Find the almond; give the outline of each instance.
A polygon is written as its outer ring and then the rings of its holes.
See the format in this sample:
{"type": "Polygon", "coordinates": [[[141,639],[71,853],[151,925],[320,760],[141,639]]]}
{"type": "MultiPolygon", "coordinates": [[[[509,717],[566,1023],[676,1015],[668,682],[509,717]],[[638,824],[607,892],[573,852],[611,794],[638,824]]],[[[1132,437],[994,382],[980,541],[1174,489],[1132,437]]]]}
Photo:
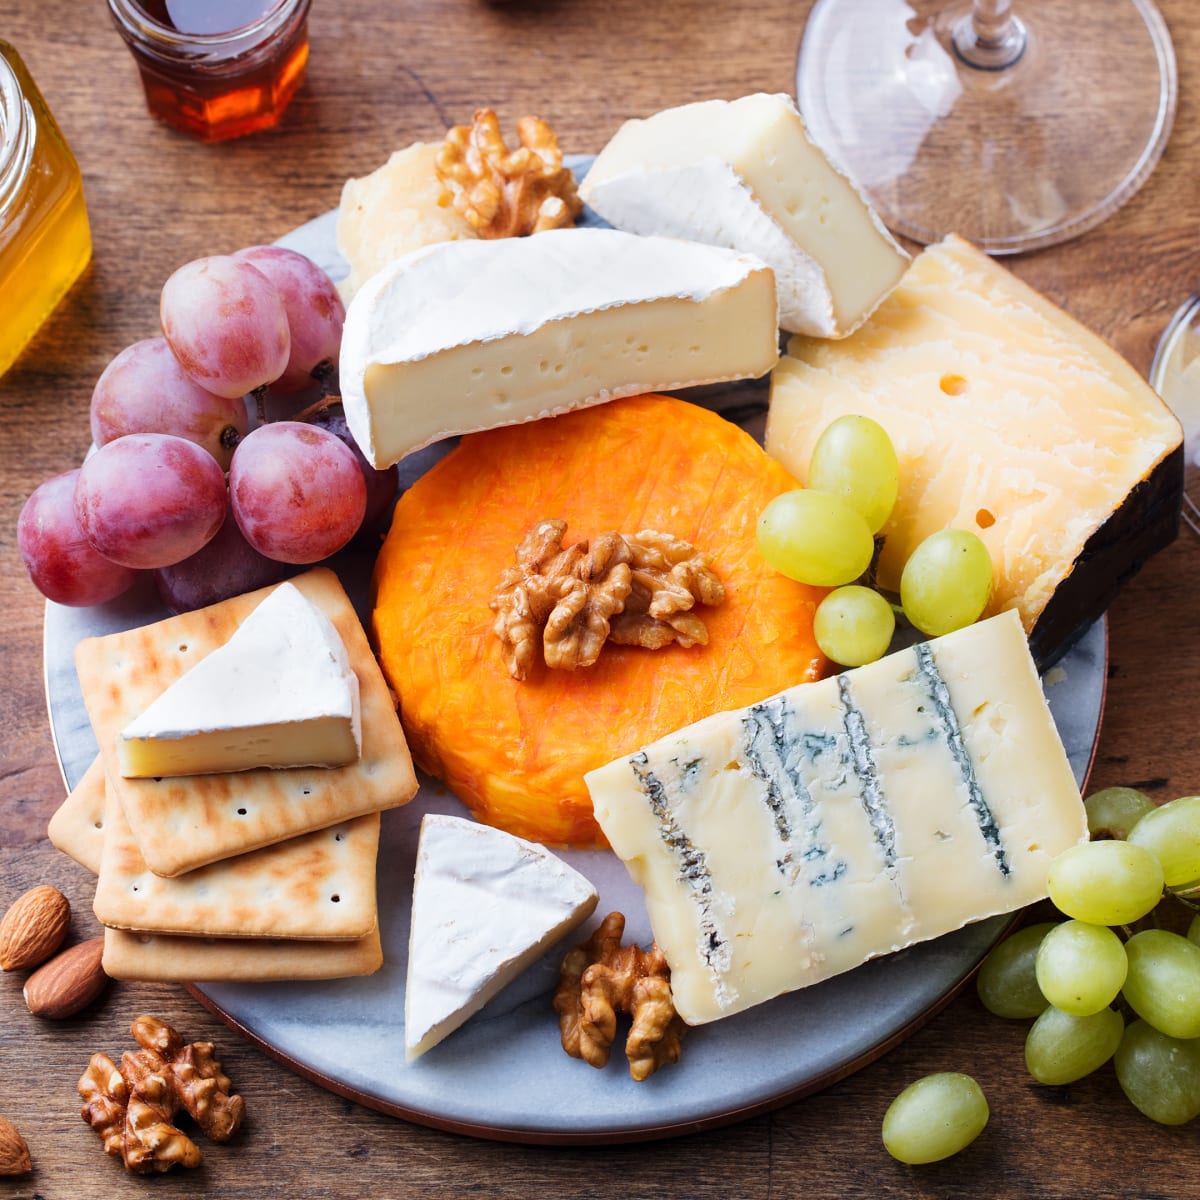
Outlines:
{"type": "Polygon", "coordinates": [[[15,1176],[25,1174],[32,1170],[30,1152],[25,1141],[13,1125],[4,1118],[0,1116],[0,1176],[15,1176]]]}
{"type": "Polygon", "coordinates": [[[33,973],[26,982],[23,996],[32,1015],[50,1019],[62,1019],[76,1014],[95,1000],[103,991],[109,980],[102,967],[103,937],[98,937],[78,944],[56,956],[33,973]]]}
{"type": "Polygon", "coordinates": [[[25,969],[42,963],[57,951],[65,938],[70,920],[71,911],[67,897],[50,885],[41,885],[26,892],[14,902],[0,922],[0,969],[5,971],[25,969]]]}

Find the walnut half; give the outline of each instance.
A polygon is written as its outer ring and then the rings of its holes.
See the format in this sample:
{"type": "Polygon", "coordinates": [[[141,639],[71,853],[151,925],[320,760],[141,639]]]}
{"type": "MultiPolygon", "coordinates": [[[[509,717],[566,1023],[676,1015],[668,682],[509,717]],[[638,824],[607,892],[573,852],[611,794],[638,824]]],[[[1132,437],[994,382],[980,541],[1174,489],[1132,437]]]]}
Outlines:
{"type": "Polygon", "coordinates": [[[538,117],[526,116],[517,123],[519,147],[510,151],[503,139],[495,112],[487,108],[476,111],[471,126],[455,126],[449,130],[435,162],[437,175],[450,194],[454,208],[482,238],[517,237],[571,225],[582,208],[571,170],[563,165],[562,154],[552,129],[538,117]]]}
{"type": "Polygon", "coordinates": [[[506,569],[489,606],[497,614],[493,628],[501,641],[507,670],[517,681],[526,679],[540,655],[550,668],[573,670],[595,664],[606,640],[657,650],[674,642],[684,646],[707,643],[708,635],[703,620],[691,610],[695,604],[716,605],[724,599],[724,587],[705,556],[688,543],[651,529],[630,535],[607,532],[564,548],[565,521],[549,518],[532,527],[515,550],[515,564],[506,569]]]}

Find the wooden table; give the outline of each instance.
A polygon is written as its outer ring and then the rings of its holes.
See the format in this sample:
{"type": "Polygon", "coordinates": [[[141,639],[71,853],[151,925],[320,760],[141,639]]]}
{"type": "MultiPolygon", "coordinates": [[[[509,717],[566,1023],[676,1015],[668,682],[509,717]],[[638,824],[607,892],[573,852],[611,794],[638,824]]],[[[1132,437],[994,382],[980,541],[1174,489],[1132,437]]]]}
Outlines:
{"type": "MultiPolygon", "coordinates": [[[[309,75],[278,132],[209,148],[171,133],[147,117],[132,62],[98,2],[1,0],[0,33],[20,48],[81,161],[96,245],[92,267],[0,386],[0,664],[0,905],[36,883],[54,882],[73,900],[75,937],[95,934],[88,878],[45,840],[47,819],[64,795],[46,718],[41,669],[42,605],[17,560],[14,526],[21,503],[40,481],[79,462],[89,442],[87,414],[92,382],[120,347],[156,331],[158,290],[170,271],[189,258],[271,239],[337,204],[343,178],[373,169],[395,147],[440,134],[483,102],[497,107],[506,126],[528,111],[546,116],[570,151],[597,151],[623,118],[694,99],[788,90],[807,4],[776,0],[680,0],[662,5],[639,0],[536,0],[493,7],[479,0],[316,0],[309,75]]],[[[20,1000],[21,978],[0,979],[0,1110],[25,1132],[37,1165],[33,1176],[0,1183],[0,1197],[139,1196],[149,1184],[124,1174],[79,1119],[74,1083],[92,1051],[120,1052],[133,1015],[156,1012],[193,1037],[214,1039],[251,1115],[235,1145],[211,1149],[201,1170],[159,1184],[174,1196],[532,1196],[841,1197],[990,1195],[996,1197],[1200,1197],[1196,1128],[1157,1128],[1126,1104],[1109,1070],[1070,1088],[1038,1087],[1023,1071],[1024,1026],[989,1017],[970,990],[887,1056],[818,1095],[731,1127],[656,1144],[592,1149],[511,1147],[437,1132],[373,1113],[303,1081],[244,1043],[176,986],[120,985],[95,1010],[57,1025],[31,1019],[20,1000]],[[944,1068],[974,1072],[992,1102],[991,1126],[968,1152],[944,1164],[915,1170],[892,1162],[880,1145],[879,1124],[888,1102],[910,1079],[944,1068]]],[[[1200,14],[1189,0],[1161,0],[1182,67],[1182,98],[1171,144],[1147,187],[1099,229],[1065,246],[1013,261],[1014,270],[1116,345],[1143,371],[1170,313],[1199,283],[1200,98],[1193,86],[1200,57],[1200,14]]],[[[1139,575],[1111,609],[1108,703],[1092,785],[1137,784],[1162,800],[1199,789],[1200,544],[1186,534],[1139,575]]]]}

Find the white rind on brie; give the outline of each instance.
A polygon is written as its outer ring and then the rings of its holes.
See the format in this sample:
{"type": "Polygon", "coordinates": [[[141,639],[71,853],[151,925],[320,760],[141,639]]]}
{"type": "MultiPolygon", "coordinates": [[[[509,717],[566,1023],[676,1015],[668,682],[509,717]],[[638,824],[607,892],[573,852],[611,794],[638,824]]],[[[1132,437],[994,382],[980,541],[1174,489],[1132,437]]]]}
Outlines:
{"type": "Polygon", "coordinates": [[[672,236],[734,249],[760,257],[776,272],[781,328],[817,337],[840,338],[852,332],[900,280],[909,260],[849,179],[814,145],[792,100],[784,95],[756,94],[732,101],[707,101],[669,109],[645,119],[627,121],[595,160],[579,190],[586,203],[610,224],[633,233],[672,236]]]}
{"type": "Polygon", "coordinates": [[[598,897],[592,883],[544,847],[468,819],[432,813],[422,819],[414,884],[405,1002],[405,1043],[408,1060],[416,1059],[455,1030],[594,910],[598,897]]]}
{"type": "Polygon", "coordinates": [[[335,766],[355,762],[362,752],[359,686],[343,641],[328,616],[288,582],[270,592],[227,641],[181,676],[117,736],[117,754],[122,776],[138,778],[238,771],[264,767],[335,766]]]}
{"type": "Polygon", "coordinates": [[[426,247],[400,259],[368,281],[349,306],[343,337],[339,380],[348,424],[365,457],[381,468],[440,438],[548,416],[622,396],[760,376],[778,359],[778,317],[773,273],[754,256],[668,238],[643,238],[615,230],[562,229],[523,238],[451,242],[426,247]]]}

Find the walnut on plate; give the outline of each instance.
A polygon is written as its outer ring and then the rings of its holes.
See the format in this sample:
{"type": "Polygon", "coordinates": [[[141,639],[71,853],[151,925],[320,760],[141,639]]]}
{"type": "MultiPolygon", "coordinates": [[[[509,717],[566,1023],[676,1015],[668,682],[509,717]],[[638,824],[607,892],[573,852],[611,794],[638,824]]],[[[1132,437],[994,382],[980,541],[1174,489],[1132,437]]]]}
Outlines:
{"type": "Polygon", "coordinates": [[[195,1167],[201,1162],[201,1152],[194,1142],[172,1123],[180,1108],[187,1112],[212,1141],[228,1141],[245,1116],[242,1097],[230,1094],[232,1085],[222,1070],[210,1042],[185,1043],[171,1026],[152,1016],[141,1016],[132,1023],[131,1033],[141,1049],[123,1054],[120,1069],[103,1053],[94,1054],[77,1086],[84,1103],[80,1116],[98,1132],[107,1154],[121,1157],[128,1171],[143,1174],[166,1172],[176,1165],[195,1167]]]}
{"type": "Polygon", "coordinates": [[[633,1017],[625,1048],[632,1079],[643,1082],[661,1066],[679,1061],[685,1024],[674,1009],[668,965],[656,943],[646,952],[636,945],[621,946],[626,918],[619,912],[612,912],[599,924],[589,941],[572,949],[563,960],[553,1005],[559,1016],[561,1041],[565,1052],[598,1068],[606,1066],[616,1034],[618,1012],[633,1017]]]}
{"type": "Polygon", "coordinates": [[[495,112],[489,109],[477,109],[471,125],[450,128],[436,159],[436,173],[450,194],[454,208],[483,239],[522,236],[571,225],[582,208],[571,170],[563,165],[562,154],[552,129],[538,117],[526,116],[517,122],[518,148],[510,151],[503,138],[495,112]]]}
{"type": "Polygon", "coordinates": [[[655,649],[677,642],[684,646],[707,643],[708,635],[702,619],[691,610],[697,602],[713,606],[724,600],[724,588],[707,558],[688,543],[650,529],[629,536],[609,531],[564,548],[566,521],[549,519],[538,522],[515,549],[515,564],[505,569],[489,607],[497,614],[493,629],[500,639],[508,672],[517,680],[525,680],[538,659],[539,643],[546,666],[570,670],[595,664],[606,640],[655,649]]]}

